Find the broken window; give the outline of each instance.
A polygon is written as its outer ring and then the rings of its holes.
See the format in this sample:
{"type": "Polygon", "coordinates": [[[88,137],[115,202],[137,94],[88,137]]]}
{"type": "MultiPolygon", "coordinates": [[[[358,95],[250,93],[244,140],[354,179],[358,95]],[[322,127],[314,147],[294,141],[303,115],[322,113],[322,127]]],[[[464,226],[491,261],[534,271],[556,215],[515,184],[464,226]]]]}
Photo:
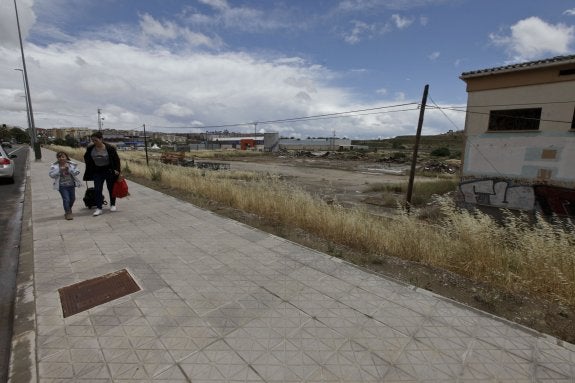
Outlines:
{"type": "Polygon", "coordinates": [[[488,130],[491,131],[502,131],[525,130],[538,130],[539,126],[542,108],[527,108],[525,109],[518,109],[496,110],[490,111],[488,130]]]}

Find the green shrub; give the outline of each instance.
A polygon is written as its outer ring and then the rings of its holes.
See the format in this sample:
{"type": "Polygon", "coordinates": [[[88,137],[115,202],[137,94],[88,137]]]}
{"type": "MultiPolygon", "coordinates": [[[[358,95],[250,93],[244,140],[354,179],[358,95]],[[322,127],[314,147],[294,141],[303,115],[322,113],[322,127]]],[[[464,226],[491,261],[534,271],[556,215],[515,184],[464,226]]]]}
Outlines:
{"type": "Polygon", "coordinates": [[[430,154],[431,156],[438,157],[449,157],[450,155],[451,154],[449,149],[445,147],[441,147],[433,150],[430,154]]]}

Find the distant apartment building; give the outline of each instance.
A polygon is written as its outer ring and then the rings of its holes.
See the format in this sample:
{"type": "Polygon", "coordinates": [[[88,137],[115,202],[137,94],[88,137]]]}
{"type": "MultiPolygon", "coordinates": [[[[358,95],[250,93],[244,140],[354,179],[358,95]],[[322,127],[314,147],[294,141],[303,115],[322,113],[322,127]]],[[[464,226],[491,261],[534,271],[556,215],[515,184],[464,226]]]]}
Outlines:
{"type": "Polygon", "coordinates": [[[575,55],[570,55],[462,73],[460,77],[467,85],[468,98],[465,131],[466,140],[460,189],[466,203],[570,216],[575,216],[575,124],[575,55]]]}
{"type": "Polygon", "coordinates": [[[80,140],[85,137],[89,137],[93,131],[89,128],[71,127],[68,128],[61,128],[49,129],[49,133],[51,137],[64,140],[67,137],[71,137],[77,140],[80,140]]]}

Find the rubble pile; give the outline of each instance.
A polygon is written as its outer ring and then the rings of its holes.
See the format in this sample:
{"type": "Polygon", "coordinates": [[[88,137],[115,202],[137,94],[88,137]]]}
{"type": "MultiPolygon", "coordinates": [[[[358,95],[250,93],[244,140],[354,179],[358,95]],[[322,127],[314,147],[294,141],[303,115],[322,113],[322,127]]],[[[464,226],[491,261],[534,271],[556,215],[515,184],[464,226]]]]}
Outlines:
{"type": "Polygon", "coordinates": [[[284,149],[279,151],[276,155],[281,157],[298,158],[323,158],[337,160],[360,160],[366,158],[366,155],[363,153],[351,151],[340,152],[336,151],[320,151],[294,150],[286,150],[284,149]]]}
{"type": "Polygon", "coordinates": [[[453,174],[459,172],[460,164],[453,162],[455,161],[447,162],[435,160],[431,160],[433,161],[429,161],[419,168],[420,170],[426,172],[440,173],[444,173],[453,174]]]}

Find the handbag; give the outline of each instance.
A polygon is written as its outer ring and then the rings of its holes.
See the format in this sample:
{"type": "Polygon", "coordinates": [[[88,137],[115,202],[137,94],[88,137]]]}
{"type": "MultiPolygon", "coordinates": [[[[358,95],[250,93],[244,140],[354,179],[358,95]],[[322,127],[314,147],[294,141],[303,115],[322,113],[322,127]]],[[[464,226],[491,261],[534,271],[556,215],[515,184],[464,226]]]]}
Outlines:
{"type": "Polygon", "coordinates": [[[126,197],[130,195],[128,188],[128,185],[124,177],[120,176],[116,181],[113,186],[112,192],[112,196],[116,198],[122,198],[126,197]]]}

